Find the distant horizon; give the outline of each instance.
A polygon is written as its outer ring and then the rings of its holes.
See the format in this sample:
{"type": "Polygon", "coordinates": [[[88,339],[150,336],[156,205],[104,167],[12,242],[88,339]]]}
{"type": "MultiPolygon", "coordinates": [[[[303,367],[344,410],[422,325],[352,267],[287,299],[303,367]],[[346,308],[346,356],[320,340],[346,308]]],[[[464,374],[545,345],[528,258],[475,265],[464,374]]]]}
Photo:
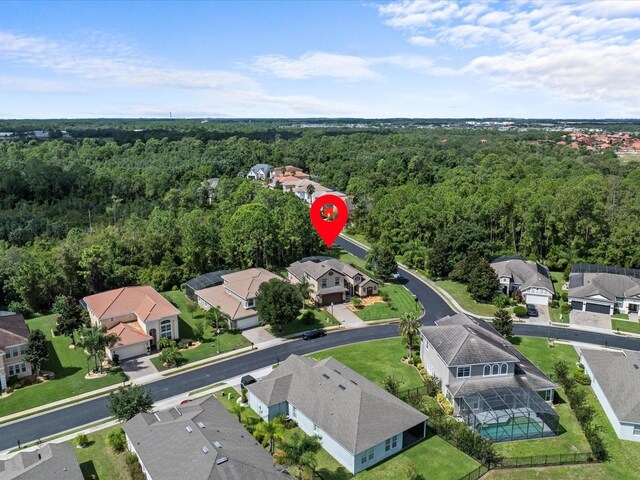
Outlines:
{"type": "Polygon", "coordinates": [[[0,118],[0,122],[33,121],[66,121],[116,120],[123,120],[127,121],[140,120],[176,121],[183,120],[203,120],[220,122],[229,121],[271,121],[275,120],[284,121],[345,121],[354,120],[377,121],[400,121],[404,120],[415,121],[437,121],[450,120],[459,121],[464,120],[495,121],[553,121],[576,122],[612,122],[616,121],[631,122],[640,122],[640,117],[574,117],[502,117],[496,116],[474,117],[470,116],[456,117],[353,117],[347,116],[337,117],[222,117],[111,117],[60,117],[40,118],[36,117],[24,118],[0,118]]]}

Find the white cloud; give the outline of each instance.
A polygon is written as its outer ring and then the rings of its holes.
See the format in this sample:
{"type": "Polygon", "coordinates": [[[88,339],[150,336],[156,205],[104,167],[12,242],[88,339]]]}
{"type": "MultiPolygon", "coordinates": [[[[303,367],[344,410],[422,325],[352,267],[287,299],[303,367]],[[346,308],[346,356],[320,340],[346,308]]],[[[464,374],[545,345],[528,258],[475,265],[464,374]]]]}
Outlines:
{"type": "Polygon", "coordinates": [[[365,58],[349,55],[345,55],[322,52],[309,52],[297,59],[293,59],[279,55],[269,55],[257,57],[254,61],[253,65],[256,69],[282,78],[293,79],[303,79],[315,77],[328,77],[350,81],[377,78],[378,74],[370,68],[371,62],[365,58]]]}
{"type": "Polygon", "coordinates": [[[413,44],[414,45],[422,47],[427,47],[435,45],[437,42],[434,38],[430,38],[425,36],[419,35],[414,35],[409,38],[409,42],[413,44]]]}

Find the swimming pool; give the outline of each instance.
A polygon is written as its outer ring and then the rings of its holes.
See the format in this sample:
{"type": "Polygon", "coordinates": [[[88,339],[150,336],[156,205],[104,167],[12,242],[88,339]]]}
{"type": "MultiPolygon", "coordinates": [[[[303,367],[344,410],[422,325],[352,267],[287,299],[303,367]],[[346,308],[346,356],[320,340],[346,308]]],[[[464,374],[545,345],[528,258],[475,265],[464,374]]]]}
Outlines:
{"type": "Polygon", "coordinates": [[[496,441],[508,439],[512,439],[534,437],[540,437],[543,431],[543,425],[540,419],[518,416],[520,417],[510,417],[504,422],[488,424],[482,425],[479,429],[479,433],[484,437],[496,441]]]}

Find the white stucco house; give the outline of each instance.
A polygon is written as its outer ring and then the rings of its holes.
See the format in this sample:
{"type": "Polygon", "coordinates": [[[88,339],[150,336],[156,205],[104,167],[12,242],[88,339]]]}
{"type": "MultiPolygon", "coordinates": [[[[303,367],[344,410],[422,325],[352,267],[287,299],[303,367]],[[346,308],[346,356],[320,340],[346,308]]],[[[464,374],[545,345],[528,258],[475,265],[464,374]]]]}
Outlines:
{"type": "Polygon", "coordinates": [[[490,264],[498,277],[501,289],[505,294],[510,295],[515,291],[520,290],[527,304],[544,305],[548,305],[552,299],[554,294],[554,287],[547,267],[530,260],[526,260],[518,256],[502,256],[493,260],[490,264]]]}
{"type": "Polygon", "coordinates": [[[323,448],[352,474],[365,470],[424,438],[426,434],[426,416],[334,359],[327,358],[320,361],[295,355],[291,355],[268,375],[257,382],[247,386],[249,406],[265,421],[269,421],[282,414],[287,415],[298,423],[299,427],[309,435],[318,435],[323,448]]]}
{"type": "Polygon", "coordinates": [[[570,272],[568,299],[573,311],[584,311],[611,315],[616,312],[637,314],[640,310],[640,270],[606,266],[585,264],[575,264],[570,272]]]}
{"type": "Polygon", "coordinates": [[[585,368],[585,372],[592,378],[592,387],[618,437],[623,440],[640,442],[640,352],[627,350],[616,351],[604,349],[600,350],[582,349],[580,359],[585,368]]]}
{"type": "Polygon", "coordinates": [[[85,297],[80,304],[87,309],[93,326],[106,326],[108,334],[115,334],[118,338],[117,343],[107,350],[107,355],[111,360],[116,353],[121,360],[150,353],[151,349],[156,347],[162,338],[171,339],[179,338],[178,316],[180,311],[154,289],[149,286],[135,286],[116,289],[85,297]]]}

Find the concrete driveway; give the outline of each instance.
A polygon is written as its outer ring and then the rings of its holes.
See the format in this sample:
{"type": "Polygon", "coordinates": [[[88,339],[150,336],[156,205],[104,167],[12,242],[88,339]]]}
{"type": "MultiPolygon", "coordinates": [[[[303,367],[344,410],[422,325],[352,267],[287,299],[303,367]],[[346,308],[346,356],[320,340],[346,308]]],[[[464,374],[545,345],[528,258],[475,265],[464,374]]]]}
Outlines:
{"type": "Polygon", "coordinates": [[[531,322],[542,322],[546,323],[551,321],[551,315],[550,317],[549,307],[545,305],[536,305],[536,308],[538,312],[538,317],[530,317],[529,320],[531,322]]]}
{"type": "Polygon", "coordinates": [[[242,331],[242,335],[255,345],[262,344],[262,343],[271,341],[277,339],[263,326],[259,326],[242,331]]]}
{"type": "Polygon", "coordinates": [[[348,304],[338,304],[331,307],[324,308],[329,312],[332,312],[331,308],[333,308],[333,313],[334,317],[339,321],[341,325],[349,325],[360,324],[364,321],[358,317],[355,313],[348,309],[348,304]]]}
{"type": "Polygon", "coordinates": [[[589,327],[593,327],[611,330],[612,328],[611,318],[610,315],[591,312],[581,311],[570,311],[570,323],[576,325],[589,327]]]}
{"type": "Polygon", "coordinates": [[[154,365],[152,364],[150,355],[137,357],[120,361],[120,365],[131,381],[145,376],[153,374],[158,372],[154,365]]]}

